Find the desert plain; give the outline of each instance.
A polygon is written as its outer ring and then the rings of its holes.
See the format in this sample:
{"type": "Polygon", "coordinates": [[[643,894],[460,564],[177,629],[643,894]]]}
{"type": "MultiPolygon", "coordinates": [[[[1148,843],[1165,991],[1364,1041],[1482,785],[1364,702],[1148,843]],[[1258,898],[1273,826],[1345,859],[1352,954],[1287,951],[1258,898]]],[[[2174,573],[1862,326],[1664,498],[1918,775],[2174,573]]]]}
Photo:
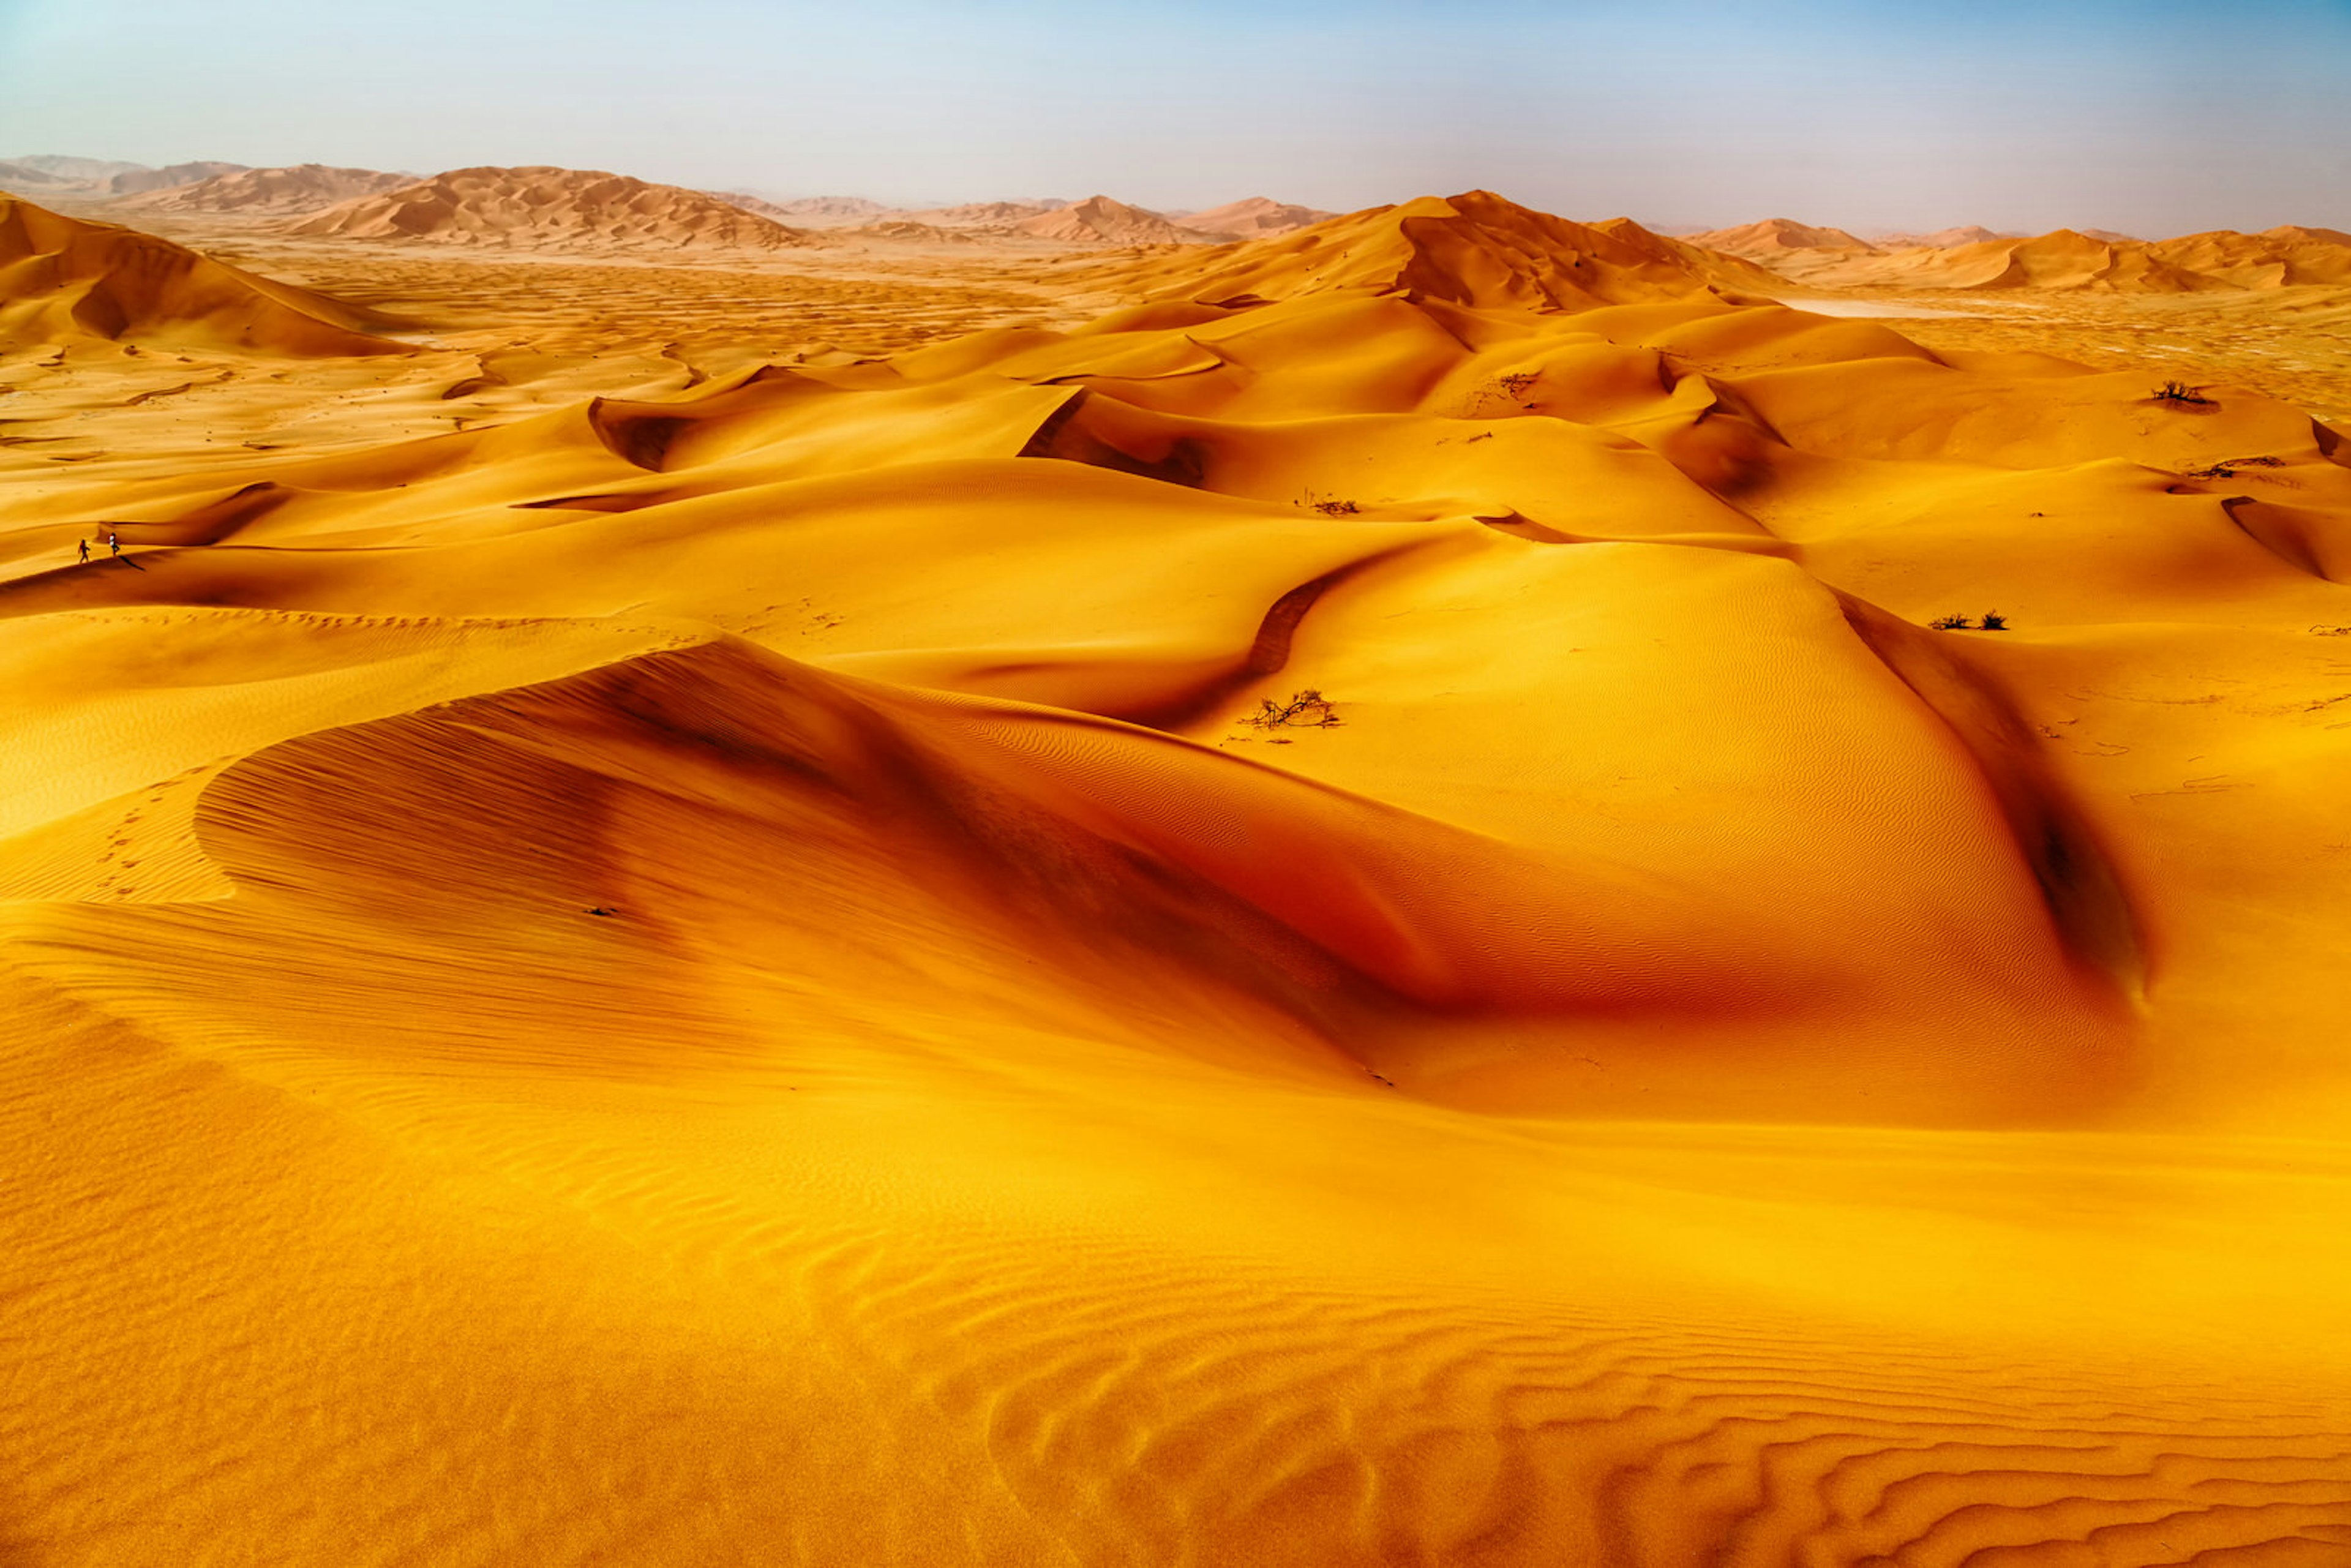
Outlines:
{"type": "Polygon", "coordinates": [[[2351,1562],[2351,236],[2316,228],[2216,237],[1937,235],[1894,246],[1788,223],[1691,236],[1552,216],[1479,191],[1334,216],[1267,202],[1196,217],[1094,202],[924,214],[711,204],[606,174],[475,169],[421,182],[234,169],[104,202],[0,196],[0,1564],[1573,1564],[1608,1568],[2322,1568],[2351,1562]]]}

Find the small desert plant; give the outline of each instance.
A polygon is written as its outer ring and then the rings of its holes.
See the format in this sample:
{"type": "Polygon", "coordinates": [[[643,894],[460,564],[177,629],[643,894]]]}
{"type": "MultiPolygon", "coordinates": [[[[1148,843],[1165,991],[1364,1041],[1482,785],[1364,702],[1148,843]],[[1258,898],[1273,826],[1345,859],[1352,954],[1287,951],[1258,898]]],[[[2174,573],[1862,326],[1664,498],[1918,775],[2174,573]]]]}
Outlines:
{"type": "Polygon", "coordinates": [[[1294,693],[1286,704],[1269,699],[1261,701],[1259,712],[1240,721],[1245,725],[1265,730],[1285,727],[1332,727],[1341,724],[1334,706],[1319,690],[1310,688],[1294,693]]]}
{"type": "Polygon", "coordinates": [[[1988,631],[2003,631],[2009,629],[2006,618],[1998,612],[1986,612],[1981,619],[1980,629],[1988,631]]]}
{"type": "Polygon", "coordinates": [[[1359,506],[1353,500],[1330,499],[1311,503],[1313,509],[1326,516],[1357,515],[1360,511],[1359,506]]]}
{"type": "Polygon", "coordinates": [[[2151,395],[2155,401],[2189,404],[2209,404],[2211,401],[2186,383],[2176,380],[2168,380],[2151,395]]]}
{"type": "Polygon", "coordinates": [[[2226,460],[2202,469],[2193,470],[2182,476],[2195,478],[2233,478],[2236,469],[2247,467],[2283,467],[2283,460],[2273,455],[2261,455],[2252,457],[2226,460]]]}
{"type": "Polygon", "coordinates": [[[1948,614],[1937,618],[1929,622],[1930,629],[1942,630],[1970,629],[1973,623],[1966,615],[1948,614]]]}

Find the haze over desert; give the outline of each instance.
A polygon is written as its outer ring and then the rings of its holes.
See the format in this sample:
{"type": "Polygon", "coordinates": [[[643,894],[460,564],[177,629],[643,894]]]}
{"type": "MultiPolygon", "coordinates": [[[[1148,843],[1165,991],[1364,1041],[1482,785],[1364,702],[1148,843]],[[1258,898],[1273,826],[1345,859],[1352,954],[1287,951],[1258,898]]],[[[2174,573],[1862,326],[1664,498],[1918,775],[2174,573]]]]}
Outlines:
{"type": "Polygon", "coordinates": [[[2274,77],[2240,120],[2169,129],[2207,20],[2162,5],[1932,16],[1856,4],[1576,8],[1016,6],[408,5],[372,23],[250,0],[183,11],[96,0],[0,19],[0,1567],[862,1564],[1244,1568],[2324,1568],[2351,1563],[2351,215],[2339,178],[2351,18],[2281,0],[2231,16],[2274,77]]]}

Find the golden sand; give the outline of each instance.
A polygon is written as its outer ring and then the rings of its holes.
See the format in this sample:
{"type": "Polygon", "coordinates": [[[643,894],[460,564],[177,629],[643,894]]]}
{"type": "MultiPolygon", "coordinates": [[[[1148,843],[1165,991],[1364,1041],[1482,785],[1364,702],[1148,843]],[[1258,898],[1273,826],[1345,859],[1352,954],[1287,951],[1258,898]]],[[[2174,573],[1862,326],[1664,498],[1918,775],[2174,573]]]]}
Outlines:
{"type": "MultiPolygon", "coordinates": [[[[225,254],[306,288],[175,259],[39,215],[0,265],[0,1562],[32,1568],[157,1563],[1861,1565],[2288,1565],[2351,1562],[2351,1089],[2341,947],[2351,908],[2351,455],[2248,350],[2217,362],[2220,318],[2099,307],[1884,322],[1740,301],[1752,264],[1469,194],[1225,247],[1084,259],[839,247],[786,262],[480,258],[222,229],[225,254]],[[2194,361],[2198,403],[2155,399],[2148,369],[2194,361]]],[[[2239,321],[2307,307],[2293,289],[2227,297],[2239,321]]]]}

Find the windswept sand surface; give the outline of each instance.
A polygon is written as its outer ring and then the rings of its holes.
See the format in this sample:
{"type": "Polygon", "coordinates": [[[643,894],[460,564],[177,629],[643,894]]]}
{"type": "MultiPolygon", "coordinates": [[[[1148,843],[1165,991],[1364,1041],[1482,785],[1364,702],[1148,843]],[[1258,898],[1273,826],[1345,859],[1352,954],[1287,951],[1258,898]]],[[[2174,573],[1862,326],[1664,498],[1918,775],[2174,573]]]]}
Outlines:
{"type": "Polygon", "coordinates": [[[1740,270],[1628,225],[1573,225],[1473,193],[1224,248],[1088,261],[846,257],[747,271],[285,244],[270,291],[144,250],[137,320],[77,315],[77,289],[131,298],[118,242],[33,218],[0,348],[0,1561],[14,1568],[144,1564],[838,1563],[2325,1568],[2351,1559],[2351,1085],[2341,955],[2351,895],[2351,451],[2267,382],[2209,371],[2192,405],[2089,353],[2124,318],[2042,313],[2034,350],[1957,340],[1992,317],[1886,324],[1724,299],[1740,270]],[[1996,610],[2010,630],[1929,631],[1996,610]]]}

